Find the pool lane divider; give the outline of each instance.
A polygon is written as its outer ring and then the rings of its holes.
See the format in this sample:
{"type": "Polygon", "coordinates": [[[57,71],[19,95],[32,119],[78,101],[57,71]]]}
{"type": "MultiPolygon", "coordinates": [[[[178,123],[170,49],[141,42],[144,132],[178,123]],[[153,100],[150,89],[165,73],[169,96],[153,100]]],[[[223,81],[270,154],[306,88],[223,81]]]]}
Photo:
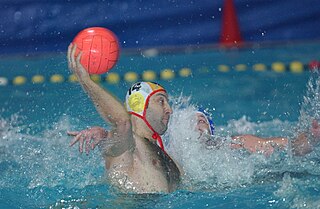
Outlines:
{"type": "MultiPolygon", "coordinates": [[[[316,61],[311,62],[308,64],[303,64],[302,62],[294,61],[287,65],[281,62],[275,62],[268,66],[262,63],[258,63],[250,66],[243,64],[239,64],[234,66],[224,65],[222,64],[217,66],[216,68],[202,67],[199,68],[194,71],[190,68],[185,67],[177,71],[170,69],[164,69],[159,72],[151,70],[146,70],[141,74],[132,71],[126,72],[123,76],[115,72],[109,72],[104,75],[91,75],[91,79],[97,83],[105,82],[109,84],[117,84],[123,81],[131,83],[135,82],[140,79],[147,81],[162,80],[170,80],[174,79],[178,77],[183,78],[190,77],[197,74],[206,76],[205,75],[211,72],[217,72],[226,73],[231,71],[242,72],[250,70],[258,72],[271,71],[278,73],[290,72],[296,74],[302,73],[306,71],[315,70],[320,68],[320,62],[316,61]]],[[[54,74],[49,77],[37,74],[38,75],[34,75],[29,79],[25,76],[20,75],[16,76],[11,80],[5,77],[0,76],[0,86],[4,86],[11,85],[18,86],[23,85],[28,83],[37,84],[41,84],[47,82],[51,83],[56,84],[67,82],[73,83],[77,82],[77,77],[73,74],[66,77],[61,74],[54,74]]]]}

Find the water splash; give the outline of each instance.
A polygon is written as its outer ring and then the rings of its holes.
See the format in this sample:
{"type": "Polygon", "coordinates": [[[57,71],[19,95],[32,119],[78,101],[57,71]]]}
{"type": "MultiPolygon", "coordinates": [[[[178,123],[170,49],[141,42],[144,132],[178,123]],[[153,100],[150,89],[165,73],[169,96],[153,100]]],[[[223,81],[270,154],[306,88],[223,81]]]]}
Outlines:
{"type": "Polygon", "coordinates": [[[51,125],[47,125],[43,132],[36,135],[31,135],[25,130],[29,127],[21,124],[21,118],[16,114],[7,119],[0,119],[0,131],[1,135],[0,140],[0,170],[2,177],[0,181],[0,186],[4,188],[25,187],[31,189],[46,187],[53,188],[51,187],[63,186],[69,188],[82,188],[88,185],[94,185],[98,183],[103,179],[104,171],[103,159],[100,155],[98,149],[89,156],[84,156],[79,154],[76,147],[72,148],[69,147],[69,142],[71,139],[67,137],[66,130],[74,130],[74,128],[69,122],[68,117],[63,117],[57,122],[51,125]]]}
{"type": "MultiPolygon", "coordinates": [[[[238,151],[231,150],[228,146],[224,146],[219,149],[207,149],[204,144],[199,142],[199,134],[195,129],[196,120],[195,113],[197,107],[190,102],[190,98],[181,96],[174,99],[173,110],[173,114],[170,121],[168,130],[164,137],[167,151],[172,157],[183,169],[185,173],[184,178],[184,186],[189,189],[192,188],[198,190],[212,190],[238,186],[242,186],[249,183],[253,180],[254,168],[255,160],[248,160],[248,156],[238,151]]],[[[216,135],[225,140],[227,140],[228,136],[223,136],[217,130],[216,135]]]]}
{"type": "MultiPolygon", "coordinates": [[[[320,121],[320,78],[318,69],[311,72],[306,88],[306,92],[301,105],[299,120],[295,131],[297,135],[304,132],[309,132],[311,126],[312,120],[316,119],[316,120],[320,121]]],[[[302,158],[295,158],[295,161],[290,163],[296,166],[296,167],[299,172],[304,171],[308,172],[308,173],[316,175],[320,175],[319,163],[320,155],[320,148],[319,143],[313,147],[313,151],[302,158]]]]}
{"type": "Polygon", "coordinates": [[[306,93],[304,97],[303,96],[303,101],[301,105],[299,121],[298,128],[299,131],[304,131],[309,129],[310,128],[310,124],[313,119],[318,119],[316,120],[320,121],[320,82],[319,71],[313,71],[311,74],[306,87],[307,87],[306,93]]]}
{"type": "Polygon", "coordinates": [[[271,156],[267,157],[261,154],[251,154],[244,150],[238,150],[232,149],[227,145],[231,135],[244,134],[252,134],[264,137],[269,137],[280,136],[292,138],[295,132],[292,127],[296,126],[296,123],[275,119],[271,121],[255,123],[251,121],[245,116],[237,120],[233,120],[229,121],[227,126],[220,126],[216,127],[215,137],[226,141],[225,145],[217,149],[207,149],[204,144],[199,142],[199,134],[195,129],[196,120],[194,112],[198,109],[195,105],[191,103],[191,98],[181,96],[177,98],[173,98],[173,114],[170,120],[168,130],[164,137],[164,139],[167,151],[172,157],[183,169],[185,173],[183,177],[184,184],[183,188],[187,190],[207,190],[211,191],[229,188],[246,187],[252,184],[259,184],[269,182],[278,182],[282,177],[282,173],[287,172],[300,172],[317,173],[319,169],[313,167],[317,163],[315,159],[305,158],[293,158],[288,150],[276,150],[271,156]]]}
{"type": "Polygon", "coordinates": [[[274,193],[275,196],[279,198],[282,203],[289,208],[296,209],[319,209],[320,205],[319,196],[317,195],[320,184],[319,185],[320,179],[316,176],[307,179],[297,178],[291,177],[289,173],[285,173],[282,180],[278,183],[279,187],[274,193]]]}
{"type": "MultiPolygon", "coordinates": [[[[320,173],[319,165],[320,161],[320,146],[315,146],[312,152],[302,157],[297,157],[287,158],[280,164],[283,165],[282,171],[286,172],[283,177],[282,181],[279,182],[279,188],[274,193],[275,196],[279,198],[281,202],[283,202],[285,207],[296,209],[306,208],[307,209],[320,208],[320,204],[318,192],[320,187],[320,181],[319,177],[320,173]]],[[[299,121],[294,131],[297,135],[302,132],[307,132],[310,128],[311,122],[313,119],[320,120],[320,79],[318,71],[312,72],[307,84],[307,89],[301,105],[299,121]]]]}
{"type": "Polygon", "coordinates": [[[227,127],[222,127],[221,126],[220,131],[226,134],[236,135],[247,134],[251,134],[258,135],[261,137],[280,136],[284,136],[293,137],[294,133],[292,129],[292,127],[296,126],[296,123],[287,121],[282,121],[278,119],[275,119],[271,121],[259,122],[253,122],[248,118],[246,116],[242,116],[240,119],[236,119],[228,121],[227,127]]]}

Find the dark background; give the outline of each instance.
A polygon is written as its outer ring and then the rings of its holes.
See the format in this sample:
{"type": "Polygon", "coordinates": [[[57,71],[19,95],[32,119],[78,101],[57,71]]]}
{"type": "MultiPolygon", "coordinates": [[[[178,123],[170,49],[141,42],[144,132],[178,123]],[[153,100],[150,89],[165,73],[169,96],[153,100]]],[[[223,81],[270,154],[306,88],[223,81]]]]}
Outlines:
{"type": "MultiPolygon", "coordinates": [[[[121,43],[122,48],[139,48],[161,46],[176,46],[202,44],[219,44],[223,6],[223,0],[159,0],[131,1],[113,0],[109,1],[65,0],[22,0],[18,1],[2,0],[0,4],[1,11],[0,16],[0,54],[17,53],[27,53],[47,51],[52,52],[65,52],[69,43],[78,32],[86,27],[97,26],[107,27],[116,33],[121,43]]],[[[234,0],[243,39],[247,42],[292,41],[320,39],[320,2],[316,0],[234,0]]]]}

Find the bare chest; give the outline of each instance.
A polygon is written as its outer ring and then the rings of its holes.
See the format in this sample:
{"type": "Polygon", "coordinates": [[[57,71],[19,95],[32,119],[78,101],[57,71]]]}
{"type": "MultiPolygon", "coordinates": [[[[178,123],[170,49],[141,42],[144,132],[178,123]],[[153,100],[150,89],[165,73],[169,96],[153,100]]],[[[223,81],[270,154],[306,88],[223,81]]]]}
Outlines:
{"type": "Polygon", "coordinates": [[[164,153],[154,154],[150,155],[148,152],[137,155],[134,153],[131,166],[123,166],[123,163],[118,162],[108,171],[109,177],[112,183],[123,189],[127,191],[132,191],[138,193],[147,193],[170,192],[176,189],[180,179],[180,173],[177,167],[170,157],[166,156],[164,153]]]}
{"type": "Polygon", "coordinates": [[[147,184],[153,183],[158,185],[158,186],[162,185],[169,191],[175,190],[179,182],[180,178],[180,173],[176,165],[172,159],[156,146],[155,150],[151,150],[151,152],[147,152],[141,155],[136,158],[134,163],[135,169],[143,171],[140,176],[145,182],[147,184]]]}

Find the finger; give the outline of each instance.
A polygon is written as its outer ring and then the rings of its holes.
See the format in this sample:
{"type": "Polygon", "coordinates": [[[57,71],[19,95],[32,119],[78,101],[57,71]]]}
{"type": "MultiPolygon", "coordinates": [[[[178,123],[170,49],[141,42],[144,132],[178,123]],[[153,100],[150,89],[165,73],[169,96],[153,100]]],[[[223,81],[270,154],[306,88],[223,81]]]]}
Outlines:
{"type": "Polygon", "coordinates": [[[78,136],[74,136],[76,137],[72,140],[74,141],[71,141],[70,146],[72,146],[76,143],[78,142],[81,137],[81,134],[76,135],[78,136]]]}
{"type": "Polygon", "coordinates": [[[90,144],[91,138],[92,137],[88,136],[86,138],[86,147],[85,148],[87,156],[88,155],[90,150],[90,146],[91,148],[90,144]]]}
{"type": "Polygon", "coordinates": [[[78,75],[80,75],[80,77],[85,77],[89,75],[87,71],[81,63],[81,60],[83,53],[81,50],[76,58],[76,67],[78,75]]]}
{"type": "Polygon", "coordinates": [[[101,140],[97,139],[98,140],[93,140],[95,141],[91,144],[91,148],[93,151],[95,147],[99,144],[101,140]]]}
{"type": "Polygon", "coordinates": [[[75,136],[79,134],[81,132],[75,131],[67,131],[68,136],[75,136]]]}
{"type": "Polygon", "coordinates": [[[99,142],[100,141],[94,141],[91,145],[91,149],[94,150],[94,149],[99,142]]]}
{"type": "Polygon", "coordinates": [[[81,64],[80,61],[82,56],[82,52],[81,50],[76,58],[76,65],[78,68],[81,64]]]}
{"type": "Polygon", "coordinates": [[[71,56],[71,52],[73,47],[73,43],[70,43],[68,47],[67,56],[69,59],[71,56]]]}
{"type": "Polygon", "coordinates": [[[82,153],[83,151],[84,140],[85,140],[83,135],[79,135],[81,136],[81,140],[80,138],[79,142],[80,140],[79,145],[79,152],[82,153]]]}
{"type": "Polygon", "coordinates": [[[77,48],[77,45],[76,44],[72,44],[71,48],[70,57],[70,67],[72,68],[69,68],[73,71],[74,71],[76,66],[75,61],[75,56],[77,48]]]}
{"type": "Polygon", "coordinates": [[[71,56],[70,56],[72,68],[75,68],[76,66],[75,57],[77,46],[76,44],[73,44],[71,52],[71,56]]]}
{"type": "Polygon", "coordinates": [[[71,68],[71,53],[73,45],[71,42],[68,47],[67,57],[68,61],[68,66],[70,70],[71,68]]]}

